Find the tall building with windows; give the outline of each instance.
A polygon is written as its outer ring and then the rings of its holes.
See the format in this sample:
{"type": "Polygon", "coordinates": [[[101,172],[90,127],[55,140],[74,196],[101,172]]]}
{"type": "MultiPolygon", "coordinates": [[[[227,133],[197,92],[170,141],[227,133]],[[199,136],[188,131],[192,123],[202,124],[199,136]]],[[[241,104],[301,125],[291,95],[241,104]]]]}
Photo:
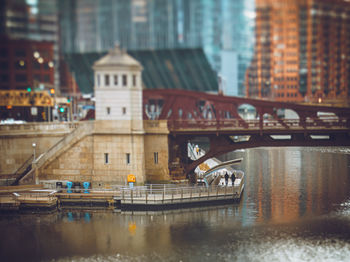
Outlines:
{"type": "Polygon", "coordinates": [[[254,58],[247,73],[247,96],[252,97],[266,98],[278,101],[309,102],[347,103],[350,93],[350,83],[349,79],[350,65],[350,2],[346,0],[281,0],[277,1],[267,0],[256,0],[256,40],[254,58]]]}
{"type": "Polygon", "coordinates": [[[246,71],[252,59],[254,51],[254,42],[255,38],[254,34],[255,24],[255,0],[238,0],[234,1],[230,0],[224,0],[222,3],[222,22],[221,43],[220,66],[220,70],[223,92],[228,95],[241,96],[245,96],[245,91],[246,71]]]}
{"type": "MultiPolygon", "coordinates": [[[[56,5],[56,0],[2,0],[0,7],[0,34],[8,38],[20,40],[21,39],[27,41],[35,41],[52,42],[54,50],[53,58],[52,62],[54,67],[54,83],[56,87],[59,87],[59,75],[58,71],[59,63],[59,46],[58,38],[59,34],[58,25],[58,15],[56,5]]],[[[47,50],[47,52],[51,52],[51,50],[47,50]]]]}
{"type": "Polygon", "coordinates": [[[245,72],[253,53],[254,37],[254,0],[121,0],[117,1],[109,0],[78,0],[74,1],[66,0],[59,0],[61,31],[61,43],[63,53],[99,52],[109,50],[116,42],[123,48],[130,50],[182,48],[202,48],[213,69],[224,79],[226,84],[223,91],[230,95],[245,95],[245,72]]]}

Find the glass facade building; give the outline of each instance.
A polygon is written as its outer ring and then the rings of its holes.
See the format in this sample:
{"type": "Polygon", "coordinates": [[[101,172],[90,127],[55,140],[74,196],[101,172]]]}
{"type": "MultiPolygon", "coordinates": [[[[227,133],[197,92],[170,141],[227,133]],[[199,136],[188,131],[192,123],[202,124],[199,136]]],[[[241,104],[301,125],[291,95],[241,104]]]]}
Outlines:
{"type": "Polygon", "coordinates": [[[283,0],[278,1],[264,0],[256,0],[256,41],[254,59],[249,69],[247,90],[247,94],[251,97],[266,98],[277,101],[329,103],[346,104],[350,95],[349,81],[350,59],[350,2],[345,0],[283,0]]]}
{"type": "Polygon", "coordinates": [[[254,0],[128,0],[121,0],[117,1],[109,0],[79,0],[75,1],[59,0],[61,29],[61,42],[64,53],[100,52],[108,50],[116,43],[129,50],[183,48],[203,48],[206,55],[213,69],[219,74],[226,84],[222,87],[224,92],[231,95],[244,95],[245,74],[246,68],[253,54],[254,40],[254,0]],[[233,74],[235,80],[231,79],[233,74]],[[68,12],[64,11],[69,7],[68,12]]]}

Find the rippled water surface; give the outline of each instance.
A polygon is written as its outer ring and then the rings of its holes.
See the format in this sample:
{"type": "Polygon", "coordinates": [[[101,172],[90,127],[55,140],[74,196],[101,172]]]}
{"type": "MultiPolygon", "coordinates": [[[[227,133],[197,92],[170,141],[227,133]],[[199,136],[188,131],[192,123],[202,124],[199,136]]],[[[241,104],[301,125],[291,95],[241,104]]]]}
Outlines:
{"type": "Polygon", "coordinates": [[[350,261],[350,148],[259,148],[227,154],[222,160],[244,157],[244,161],[239,168],[245,171],[246,175],[245,189],[240,204],[179,210],[170,212],[142,214],[121,213],[113,211],[65,210],[51,214],[0,215],[0,261],[350,261]]]}

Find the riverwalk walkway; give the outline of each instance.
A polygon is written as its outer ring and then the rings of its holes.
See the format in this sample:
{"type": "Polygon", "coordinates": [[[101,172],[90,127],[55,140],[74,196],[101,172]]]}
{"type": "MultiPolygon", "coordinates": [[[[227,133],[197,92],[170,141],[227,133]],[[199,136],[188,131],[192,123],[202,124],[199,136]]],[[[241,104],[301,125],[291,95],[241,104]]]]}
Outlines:
{"type": "Polygon", "coordinates": [[[79,188],[70,190],[64,189],[51,190],[47,189],[29,189],[16,192],[15,188],[9,191],[7,188],[6,193],[0,189],[0,211],[18,210],[25,209],[53,210],[58,208],[91,207],[116,208],[122,211],[131,210],[149,211],[182,208],[192,206],[201,206],[239,201],[244,187],[244,175],[240,178],[236,179],[234,186],[212,186],[208,187],[200,186],[184,186],[168,184],[160,185],[156,185],[152,184],[144,186],[129,187],[125,186],[116,186],[110,190],[95,189],[97,190],[79,188]]]}

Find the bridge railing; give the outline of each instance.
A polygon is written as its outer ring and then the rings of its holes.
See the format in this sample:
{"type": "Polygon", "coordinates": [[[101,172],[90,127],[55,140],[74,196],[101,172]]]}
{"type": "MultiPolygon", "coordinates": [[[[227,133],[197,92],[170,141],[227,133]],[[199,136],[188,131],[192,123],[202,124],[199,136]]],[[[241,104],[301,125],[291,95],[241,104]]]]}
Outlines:
{"type": "MultiPolygon", "coordinates": [[[[245,120],[235,119],[211,120],[203,119],[199,120],[193,119],[185,119],[183,120],[168,120],[168,127],[170,130],[187,129],[218,129],[233,128],[239,130],[243,129],[260,130],[260,120],[245,120]]],[[[278,120],[264,119],[262,123],[262,129],[299,129],[318,128],[349,128],[349,119],[345,118],[334,118],[330,119],[314,118],[306,118],[305,121],[298,119],[280,119],[278,120]]]]}

